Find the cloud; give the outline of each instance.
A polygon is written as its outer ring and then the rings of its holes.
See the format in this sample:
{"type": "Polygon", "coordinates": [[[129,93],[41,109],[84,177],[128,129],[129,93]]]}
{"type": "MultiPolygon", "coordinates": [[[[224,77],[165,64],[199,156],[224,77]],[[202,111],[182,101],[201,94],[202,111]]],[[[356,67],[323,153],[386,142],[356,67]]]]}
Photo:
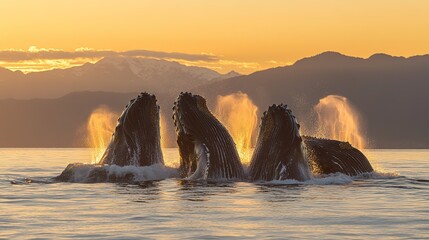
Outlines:
{"type": "Polygon", "coordinates": [[[165,59],[169,59],[182,60],[195,62],[199,61],[210,62],[220,61],[217,56],[208,54],[193,54],[174,52],[167,52],[144,50],[115,51],[111,50],[97,50],[89,48],[79,48],[74,51],[66,51],[61,49],[45,48],[38,48],[32,45],[28,50],[16,49],[8,49],[0,50],[0,62],[13,62],[26,61],[43,60],[72,59],[99,59],[105,57],[125,56],[128,57],[147,57],[165,59]]]}
{"type": "Polygon", "coordinates": [[[18,49],[0,49],[0,67],[8,68],[13,71],[19,70],[25,73],[43,71],[60,68],[61,69],[82,65],[86,63],[94,63],[105,57],[140,57],[162,59],[170,61],[175,61],[190,66],[195,66],[208,68],[222,73],[226,73],[233,70],[241,73],[248,74],[257,71],[278,66],[291,65],[289,62],[280,62],[272,60],[259,62],[251,61],[239,61],[217,56],[211,53],[192,54],[176,52],[168,52],[144,50],[115,51],[111,50],[104,50],[88,48],[78,48],[71,51],[66,51],[62,49],[48,48],[38,48],[33,46],[26,50],[18,49]]]}
{"type": "Polygon", "coordinates": [[[82,65],[88,62],[94,63],[97,60],[91,61],[86,60],[88,59],[72,59],[64,60],[66,59],[42,60],[38,59],[38,60],[23,61],[15,62],[0,62],[0,66],[8,69],[14,71],[18,70],[25,73],[32,72],[46,71],[47,70],[68,68],[82,65]]]}

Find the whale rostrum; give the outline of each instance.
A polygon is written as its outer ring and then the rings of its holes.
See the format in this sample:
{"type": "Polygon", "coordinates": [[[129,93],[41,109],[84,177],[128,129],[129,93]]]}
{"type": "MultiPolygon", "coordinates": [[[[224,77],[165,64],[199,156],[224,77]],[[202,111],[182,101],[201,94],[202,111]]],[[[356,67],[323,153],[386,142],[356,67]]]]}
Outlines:
{"type": "Polygon", "coordinates": [[[155,96],[147,93],[141,93],[135,98],[129,101],[118,120],[118,122],[110,142],[100,160],[97,164],[85,164],[77,163],[69,164],[63,172],[58,176],[53,179],[57,181],[80,181],[79,177],[85,176],[85,182],[129,182],[134,180],[134,174],[130,172],[124,175],[111,174],[105,165],[129,166],[140,167],[149,166],[155,164],[165,165],[164,163],[160,140],[159,115],[159,107],[155,96]]]}
{"type": "Polygon", "coordinates": [[[142,93],[135,98],[131,100],[126,106],[120,117],[111,141],[101,159],[99,164],[113,164],[121,166],[129,165],[138,166],[147,166],[158,163],[164,164],[160,138],[160,124],[159,107],[155,96],[147,93],[142,93]]]}
{"type": "Polygon", "coordinates": [[[174,104],[173,111],[173,116],[180,156],[180,166],[179,170],[182,177],[193,179],[244,179],[244,172],[235,145],[231,136],[223,125],[213,115],[207,107],[206,101],[203,97],[189,93],[181,93],[178,97],[174,104]]]}
{"type": "Polygon", "coordinates": [[[300,127],[290,109],[285,105],[271,105],[263,115],[261,120],[260,129],[255,149],[250,164],[249,174],[251,180],[263,180],[267,181],[276,180],[293,179],[303,181],[307,180],[311,178],[311,174],[299,130],[300,127]]]}

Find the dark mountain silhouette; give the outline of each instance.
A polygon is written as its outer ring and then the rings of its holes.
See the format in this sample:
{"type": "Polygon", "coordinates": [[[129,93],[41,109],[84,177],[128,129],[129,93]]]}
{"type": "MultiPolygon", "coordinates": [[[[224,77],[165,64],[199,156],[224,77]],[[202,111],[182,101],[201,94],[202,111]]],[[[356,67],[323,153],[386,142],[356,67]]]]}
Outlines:
{"type": "Polygon", "coordinates": [[[73,93],[57,99],[13,100],[15,99],[0,100],[0,110],[2,114],[0,128],[1,135],[0,142],[0,147],[84,147],[85,143],[84,134],[85,124],[92,111],[103,104],[107,105],[115,111],[120,112],[127,102],[137,94],[125,93],[83,92],[78,93],[73,93]]]}
{"type": "MultiPolygon", "coordinates": [[[[370,147],[379,148],[429,148],[429,115],[427,98],[429,87],[429,55],[406,58],[389,56],[384,54],[376,54],[366,59],[345,56],[334,52],[327,52],[316,56],[302,59],[291,66],[281,67],[265,70],[246,76],[239,76],[225,80],[209,81],[198,85],[191,91],[206,96],[209,107],[213,108],[216,97],[240,91],[248,94],[259,108],[259,115],[272,103],[286,103],[291,107],[298,119],[310,134],[316,125],[313,107],[322,98],[331,94],[346,96],[359,112],[364,120],[364,128],[370,142],[370,147]]],[[[120,112],[128,101],[138,93],[81,92],[67,95],[57,99],[11,100],[0,100],[0,111],[3,115],[0,119],[0,147],[59,147],[84,146],[80,130],[85,123],[91,111],[101,104],[108,105],[111,109],[120,112]]],[[[168,121],[168,143],[173,147],[175,139],[171,116],[171,107],[180,89],[179,88],[157,93],[163,114],[168,121]]],[[[147,91],[143,86],[134,90],[147,91]]],[[[192,86],[180,88],[189,91],[192,86]]],[[[111,76],[112,82],[115,77],[119,75],[111,76]]]]}
{"type": "Polygon", "coordinates": [[[24,74],[20,72],[13,72],[0,67],[0,99],[11,98],[23,99],[40,98],[57,98],[76,91],[96,91],[119,92],[132,92],[141,89],[157,93],[187,89],[204,84],[232,77],[238,76],[240,74],[233,72],[226,74],[221,74],[217,72],[206,68],[191,66],[186,66],[176,62],[162,60],[143,58],[119,57],[107,57],[93,64],[89,63],[79,66],[66,69],[56,69],[47,71],[24,74]]]}
{"type": "Polygon", "coordinates": [[[291,66],[274,68],[248,75],[234,78],[225,81],[209,84],[197,89],[213,101],[218,94],[223,95],[241,91],[248,94],[261,110],[266,109],[270,104],[283,102],[290,105],[296,115],[310,133],[314,131],[315,119],[313,108],[321,98],[331,94],[346,96],[361,114],[365,124],[364,127],[370,142],[370,147],[391,148],[429,148],[429,102],[428,98],[429,84],[429,55],[406,58],[402,57],[394,57],[384,54],[376,54],[366,59],[345,56],[334,52],[327,52],[316,56],[300,60],[291,66]]]}

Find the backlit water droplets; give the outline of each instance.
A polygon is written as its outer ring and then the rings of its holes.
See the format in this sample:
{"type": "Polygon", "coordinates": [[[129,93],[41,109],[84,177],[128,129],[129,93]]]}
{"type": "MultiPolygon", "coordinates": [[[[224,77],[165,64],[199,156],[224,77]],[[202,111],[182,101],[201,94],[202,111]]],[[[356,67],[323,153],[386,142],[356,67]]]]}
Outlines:
{"type": "Polygon", "coordinates": [[[359,119],[359,114],[345,97],[336,95],[329,95],[319,100],[319,103],[314,108],[317,114],[319,125],[318,133],[319,137],[329,138],[348,142],[356,148],[361,149],[367,147],[366,141],[361,128],[361,123],[359,119]]]}
{"type": "Polygon", "coordinates": [[[223,123],[230,133],[234,141],[241,160],[243,164],[248,164],[251,156],[251,148],[255,138],[255,132],[258,122],[258,118],[257,113],[258,109],[246,93],[238,92],[224,96],[218,96],[216,105],[215,114],[219,119],[223,123]]]}
{"type": "Polygon", "coordinates": [[[114,113],[108,107],[102,106],[94,110],[89,117],[87,123],[87,136],[86,138],[87,146],[93,149],[92,152],[92,163],[98,163],[111,139],[113,133],[116,125],[116,119],[118,118],[118,114],[114,113]]]}

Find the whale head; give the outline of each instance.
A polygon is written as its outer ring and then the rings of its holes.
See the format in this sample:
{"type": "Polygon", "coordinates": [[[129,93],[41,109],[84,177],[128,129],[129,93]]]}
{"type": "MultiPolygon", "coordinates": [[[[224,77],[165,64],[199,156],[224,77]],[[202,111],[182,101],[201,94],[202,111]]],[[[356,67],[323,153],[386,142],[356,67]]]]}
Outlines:
{"type": "Polygon", "coordinates": [[[267,111],[263,113],[261,124],[256,147],[251,160],[250,169],[250,178],[253,180],[264,180],[268,181],[275,180],[293,179],[301,181],[309,179],[311,176],[304,150],[299,130],[300,126],[292,112],[286,105],[281,104],[270,106],[267,111]]]}
{"type": "Polygon", "coordinates": [[[127,104],[119,119],[110,143],[107,148],[100,161],[100,164],[113,164],[121,166],[131,165],[136,166],[147,166],[158,163],[163,163],[163,157],[161,149],[159,123],[160,119],[159,114],[159,107],[155,96],[147,93],[141,93],[127,104]]]}
{"type": "Polygon", "coordinates": [[[215,118],[206,105],[206,101],[203,97],[189,93],[181,93],[175,101],[173,109],[173,118],[175,126],[178,146],[181,159],[180,162],[180,170],[182,177],[187,177],[193,179],[214,179],[225,178],[227,179],[243,177],[243,169],[234,143],[231,136],[223,125],[215,118]]]}

